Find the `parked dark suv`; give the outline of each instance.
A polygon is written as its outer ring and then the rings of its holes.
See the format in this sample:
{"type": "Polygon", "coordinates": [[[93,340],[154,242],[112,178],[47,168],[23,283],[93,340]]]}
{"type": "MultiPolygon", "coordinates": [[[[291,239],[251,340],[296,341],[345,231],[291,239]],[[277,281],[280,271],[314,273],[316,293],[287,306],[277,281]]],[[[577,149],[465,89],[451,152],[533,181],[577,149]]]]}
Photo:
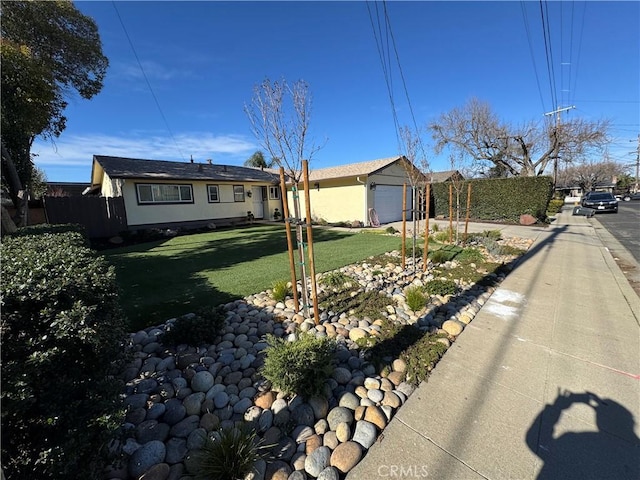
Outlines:
{"type": "Polygon", "coordinates": [[[612,193],[604,192],[588,192],[581,200],[581,205],[584,207],[591,208],[598,212],[611,212],[618,213],[618,200],[614,197],[612,193]]]}

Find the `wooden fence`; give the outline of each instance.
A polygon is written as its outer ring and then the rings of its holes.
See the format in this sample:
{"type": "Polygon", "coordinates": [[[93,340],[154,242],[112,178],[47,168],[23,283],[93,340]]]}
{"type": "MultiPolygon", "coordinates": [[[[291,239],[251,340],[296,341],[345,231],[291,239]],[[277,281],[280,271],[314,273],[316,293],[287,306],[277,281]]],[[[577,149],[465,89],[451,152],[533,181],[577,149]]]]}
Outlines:
{"type": "Polygon", "coordinates": [[[44,197],[44,204],[48,223],[55,224],[75,223],[85,226],[89,238],[100,238],[114,236],[127,229],[126,214],[123,197],[110,198],[87,196],[80,197],[75,196],[67,197],[44,197]]]}

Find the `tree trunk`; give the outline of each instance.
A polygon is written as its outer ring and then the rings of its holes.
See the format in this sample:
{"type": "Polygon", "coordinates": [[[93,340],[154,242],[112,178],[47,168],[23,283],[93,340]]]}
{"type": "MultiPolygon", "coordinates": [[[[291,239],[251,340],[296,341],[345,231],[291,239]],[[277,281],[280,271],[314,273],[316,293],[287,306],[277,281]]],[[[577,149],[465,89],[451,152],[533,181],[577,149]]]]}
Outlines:
{"type": "Polygon", "coordinates": [[[11,156],[2,142],[1,150],[3,174],[9,188],[9,193],[17,213],[13,219],[17,227],[22,227],[27,225],[28,215],[28,191],[24,190],[11,156]]]}
{"type": "Polygon", "coordinates": [[[3,205],[1,208],[1,235],[10,234],[16,232],[17,228],[14,222],[6,208],[3,205]]]}

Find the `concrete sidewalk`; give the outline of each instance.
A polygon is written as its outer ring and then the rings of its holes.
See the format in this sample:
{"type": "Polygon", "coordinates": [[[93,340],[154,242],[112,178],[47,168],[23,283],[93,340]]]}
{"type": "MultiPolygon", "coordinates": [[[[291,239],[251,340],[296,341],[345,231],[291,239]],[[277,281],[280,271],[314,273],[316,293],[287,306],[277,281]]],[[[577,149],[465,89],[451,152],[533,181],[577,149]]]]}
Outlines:
{"type": "Polygon", "coordinates": [[[567,206],[549,228],[507,227],[518,230],[504,235],[534,235],[537,240],[441,360],[427,382],[418,387],[358,465],[348,475],[347,480],[409,478],[454,479],[640,479],[640,302],[593,227],[593,219],[573,215],[567,206]]]}

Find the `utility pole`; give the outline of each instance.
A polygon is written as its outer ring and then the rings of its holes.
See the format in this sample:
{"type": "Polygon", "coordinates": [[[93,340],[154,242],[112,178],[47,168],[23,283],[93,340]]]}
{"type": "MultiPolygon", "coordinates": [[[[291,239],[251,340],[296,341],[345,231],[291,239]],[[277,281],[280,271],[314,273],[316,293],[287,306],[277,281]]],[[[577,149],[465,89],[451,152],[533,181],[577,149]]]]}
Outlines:
{"type": "MultiPolygon", "coordinates": [[[[556,142],[558,142],[557,137],[561,119],[560,113],[566,111],[576,108],[575,106],[571,106],[567,107],[559,108],[553,111],[543,114],[546,116],[556,115],[556,122],[554,130],[554,134],[556,138],[556,142]]],[[[553,183],[554,193],[556,186],[557,182],[558,170],[558,165],[559,153],[560,152],[556,151],[553,158],[554,158],[553,183]]]]}

